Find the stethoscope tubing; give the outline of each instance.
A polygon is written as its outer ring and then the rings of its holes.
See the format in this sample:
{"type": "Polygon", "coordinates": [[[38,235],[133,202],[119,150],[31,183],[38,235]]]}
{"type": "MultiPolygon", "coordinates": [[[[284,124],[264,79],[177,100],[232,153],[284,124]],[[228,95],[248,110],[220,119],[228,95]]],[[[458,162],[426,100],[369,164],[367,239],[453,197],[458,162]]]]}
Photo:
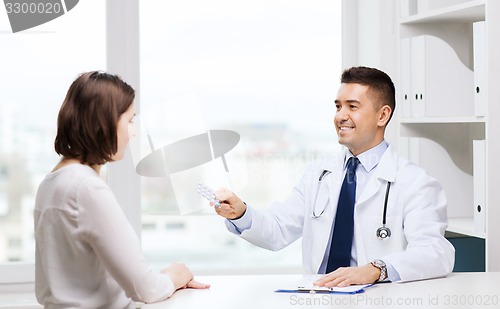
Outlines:
{"type": "Polygon", "coordinates": [[[387,185],[384,204],[383,216],[383,220],[382,223],[384,227],[386,223],[387,207],[388,199],[391,183],[392,182],[388,182],[387,185]]]}
{"type": "Polygon", "coordinates": [[[326,208],[326,204],[325,206],[319,215],[316,215],[315,210],[317,200],[319,192],[323,178],[327,175],[331,173],[331,171],[327,170],[323,170],[319,178],[316,192],[313,207],[313,212],[312,214],[315,219],[320,218],[324,212],[326,208]]]}
{"type": "MultiPolygon", "coordinates": [[[[382,227],[378,228],[376,234],[379,239],[384,239],[390,237],[391,233],[390,228],[386,227],[387,211],[387,207],[389,194],[391,185],[390,181],[387,182],[384,204],[382,223],[382,227]]],[[[326,203],[320,214],[316,215],[316,208],[317,200],[321,184],[325,176],[332,172],[328,170],[323,170],[319,178],[313,206],[312,216],[316,219],[320,218],[323,214],[326,208],[326,203]]]]}

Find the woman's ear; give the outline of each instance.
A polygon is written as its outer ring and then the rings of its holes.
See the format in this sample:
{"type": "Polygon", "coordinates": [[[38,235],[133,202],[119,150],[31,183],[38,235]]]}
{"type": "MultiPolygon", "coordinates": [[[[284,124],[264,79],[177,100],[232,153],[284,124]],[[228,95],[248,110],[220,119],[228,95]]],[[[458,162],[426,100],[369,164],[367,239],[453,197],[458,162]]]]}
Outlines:
{"type": "Polygon", "coordinates": [[[382,127],[385,127],[387,124],[390,118],[392,111],[391,107],[389,105],[385,105],[380,109],[379,114],[378,125],[382,127]]]}

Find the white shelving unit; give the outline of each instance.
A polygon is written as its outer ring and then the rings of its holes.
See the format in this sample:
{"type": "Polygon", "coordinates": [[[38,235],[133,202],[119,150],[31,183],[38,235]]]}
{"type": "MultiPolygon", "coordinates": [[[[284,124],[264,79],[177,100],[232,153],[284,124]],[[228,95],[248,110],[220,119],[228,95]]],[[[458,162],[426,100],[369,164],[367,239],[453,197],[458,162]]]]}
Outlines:
{"type": "Polygon", "coordinates": [[[486,271],[500,271],[500,190],[496,188],[500,171],[500,121],[494,116],[500,116],[500,39],[500,0],[401,0],[397,25],[400,44],[399,62],[401,91],[399,95],[399,121],[398,130],[400,152],[423,167],[441,182],[448,196],[449,232],[486,239],[486,271]],[[484,97],[481,115],[475,109],[477,98],[475,81],[479,70],[474,71],[474,39],[478,40],[479,35],[474,35],[473,23],[484,21],[484,59],[481,79],[485,82],[480,88],[484,97]],[[484,229],[478,228],[477,209],[477,200],[485,201],[480,213],[486,213],[486,223],[482,225],[484,229]],[[484,158],[473,157],[475,140],[484,140],[484,158]],[[485,167],[483,173],[474,172],[473,166],[478,166],[473,160],[480,160],[485,167]],[[483,192],[483,199],[478,199],[478,192],[483,192]],[[477,175],[484,175],[482,181],[477,175]]]}

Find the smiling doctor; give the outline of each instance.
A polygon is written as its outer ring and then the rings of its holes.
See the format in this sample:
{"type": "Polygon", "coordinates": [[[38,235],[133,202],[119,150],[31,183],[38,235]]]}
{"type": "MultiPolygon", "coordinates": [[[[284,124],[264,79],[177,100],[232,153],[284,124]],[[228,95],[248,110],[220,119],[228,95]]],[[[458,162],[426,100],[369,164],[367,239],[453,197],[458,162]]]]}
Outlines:
{"type": "Polygon", "coordinates": [[[443,237],[447,224],[446,197],[441,185],[421,168],[398,156],[390,145],[384,140],[385,129],[395,109],[395,90],[393,82],[387,74],[375,68],[353,67],[343,72],[340,87],[335,101],[336,111],[334,120],[339,143],[345,146],[342,152],[329,160],[312,164],[293,191],[292,195],[282,202],[275,203],[264,211],[257,210],[244,202],[232,192],[224,188],[217,190],[216,197],[222,201],[220,208],[214,207],[216,212],[227,219],[226,226],[232,232],[258,246],[272,250],[279,250],[302,237],[303,266],[306,272],[324,274],[315,284],[319,286],[344,286],[382,281],[411,281],[445,276],[453,270],[455,254],[453,246],[443,237]]]}

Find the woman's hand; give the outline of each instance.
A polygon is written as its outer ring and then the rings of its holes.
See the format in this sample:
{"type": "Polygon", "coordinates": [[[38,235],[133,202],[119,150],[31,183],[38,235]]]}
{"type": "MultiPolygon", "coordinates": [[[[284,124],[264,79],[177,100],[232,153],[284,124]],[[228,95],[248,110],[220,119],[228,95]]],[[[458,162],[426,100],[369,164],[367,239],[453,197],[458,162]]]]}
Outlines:
{"type": "Polygon", "coordinates": [[[208,284],[198,282],[193,279],[186,285],[186,288],[201,289],[206,289],[210,287],[210,285],[208,284]]]}
{"type": "Polygon", "coordinates": [[[161,272],[169,276],[173,282],[176,290],[186,288],[204,289],[211,287],[207,284],[199,283],[193,279],[193,275],[189,269],[185,264],[181,263],[174,263],[169,266],[163,269],[161,272]]]}

